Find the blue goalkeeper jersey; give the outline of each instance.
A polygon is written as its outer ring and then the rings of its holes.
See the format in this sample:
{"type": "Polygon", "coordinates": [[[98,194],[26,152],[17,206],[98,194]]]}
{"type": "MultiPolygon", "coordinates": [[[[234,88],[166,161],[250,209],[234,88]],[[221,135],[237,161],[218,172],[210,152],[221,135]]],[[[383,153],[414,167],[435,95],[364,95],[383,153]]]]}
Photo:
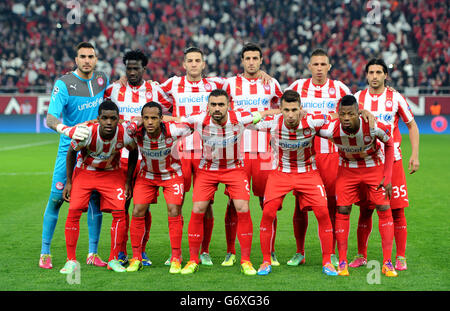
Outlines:
{"type": "MultiPolygon", "coordinates": [[[[104,92],[109,83],[108,77],[102,72],[94,71],[92,78],[87,80],[80,77],[74,72],[64,75],[56,80],[53,88],[49,106],[48,113],[59,119],[62,119],[62,123],[68,126],[72,126],[83,122],[97,118],[98,114],[98,106],[103,100],[104,92]]],[[[60,135],[59,149],[58,152],[67,152],[71,139],[64,135],[60,135]]]]}

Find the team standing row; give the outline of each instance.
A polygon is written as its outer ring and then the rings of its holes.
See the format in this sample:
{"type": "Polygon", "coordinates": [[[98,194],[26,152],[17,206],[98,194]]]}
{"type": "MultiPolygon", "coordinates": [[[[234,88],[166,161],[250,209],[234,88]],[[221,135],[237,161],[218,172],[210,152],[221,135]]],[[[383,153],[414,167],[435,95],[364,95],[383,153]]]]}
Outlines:
{"type": "MultiPolygon", "coordinates": [[[[137,271],[148,261],[145,252],[151,221],[148,204],[156,202],[155,186],[163,186],[169,213],[169,233],[173,252],[168,261],[172,273],[194,273],[200,264],[211,264],[208,248],[213,225],[212,200],[217,182],[225,182],[230,199],[226,214],[227,255],[222,265],[233,265],[236,259],[234,243],[237,235],[241,246],[241,263],[244,274],[256,274],[250,262],[250,248],[252,236],[252,224],[248,208],[249,184],[264,210],[259,233],[264,261],[257,273],[266,275],[277,262],[274,246],[276,227],[276,213],[286,193],[294,189],[296,203],[293,221],[298,250],[288,264],[297,265],[305,262],[304,242],[307,225],[307,211],[312,209],[318,219],[323,255],[323,271],[327,274],[347,275],[346,242],[351,205],[359,200],[361,209],[358,231],[358,256],[349,266],[364,265],[367,257],[367,241],[371,228],[371,214],[375,205],[379,216],[385,264],[383,268],[387,275],[397,275],[390,261],[393,235],[397,243],[396,269],[405,269],[406,224],[403,208],[407,206],[406,187],[400,152],[401,137],[397,125],[400,117],[408,126],[412,144],[411,173],[418,169],[418,130],[406,101],[399,93],[385,87],[387,69],[383,61],[375,60],[366,67],[369,89],[352,96],[343,83],[328,79],[327,74],[331,67],[325,52],[318,50],[312,53],[309,66],[313,78],[297,80],[283,94],[278,83],[261,71],[262,53],[258,46],[246,45],[241,53],[244,74],[226,79],[201,77],[205,65],[201,50],[194,48],[186,50],[183,64],[187,74],[183,77],[173,77],[161,85],[141,80],[148,59],[139,51],[128,52],[124,58],[127,75],[127,83],[114,83],[104,90],[103,97],[118,105],[117,119],[129,120],[141,114],[141,120],[114,127],[111,122],[104,126],[97,125],[69,127],[95,117],[86,116],[80,120],[79,113],[94,107],[92,99],[109,83],[107,77],[95,71],[95,50],[88,44],[80,44],[77,50],[77,71],[56,81],[49,110],[48,124],[60,132],[75,139],[68,158],[68,180],[96,180],[88,177],[80,178],[78,172],[102,174],[111,169],[120,166],[128,171],[127,189],[115,196],[124,198],[132,188],[133,172],[137,173],[133,194],[134,207],[130,225],[130,235],[133,252],[128,271],[137,271]],[[190,187],[193,174],[195,177],[192,212],[188,230],[190,262],[181,270],[182,196],[190,187]],[[119,164],[111,143],[99,150],[103,141],[100,134],[106,130],[120,136],[119,149],[125,145],[125,137],[130,141],[131,153],[123,152],[119,164]],[[358,105],[389,125],[378,122],[371,127],[358,115],[358,105]],[[81,86],[74,86],[76,79],[84,85],[92,104],[76,103],[81,86]],[[388,193],[391,173],[393,197],[390,202],[380,195],[379,185],[384,185],[388,193]],[[387,163],[380,175],[383,159],[379,141],[385,142],[386,164],[392,156],[393,168],[387,163]],[[74,176],[70,176],[77,148],[81,148],[81,157],[74,176]],[[180,162],[169,151],[179,138],[180,162]],[[142,159],[141,170],[134,169],[138,155],[133,144],[138,145],[142,159]],[[344,176],[356,184],[337,182],[335,176],[344,176]],[[346,173],[355,172],[372,180],[359,180],[346,173]],[[52,120],[62,113],[67,126],[52,120]],[[160,105],[140,110],[144,104],[152,101],[160,105]],[[366,191],[354,190],[361,183],[370,185],[366,191]],[[174,117],[168,124],[163,118],[171,110],[174,117]],[[334,252],[336,240],[339,252],[339,263],[334,252]],[[339,118],[334,118],[340,100],[339,118]],[[276,170],[272,170],[272,159],[276,164],[276,170]],[[238,154],[243,151],[242,163],[238,154]],[[287,182],[284,189],[280,180],[287,182]],[[331,262],[338,267],[337,273],[331,262]],[[309,113],[305,118],[302,111],[309,113]]],[[[123,272],[119,260],[125,261],[129,216],[113,212],[112,249],[108,267],[123,272]]],[[[72,189],[71,204],[66,225],[66,238],[69,260],[62,272],[71,272],[78,229],[77,225],[82,210],[87,208],[86,194],[77,193],[75,201],[85,200],[73,209],[75,195],[72,189]]],[[[90,237],[88,263],[105,266],[96,253],[101,215],[98,202],[94,196],[89,205],[91,211],[88,222],[90,237]]],[[[51,267],[48,226],[44,215],[43,245],[40,267],[51,267]]],[[[65,180],[59,181],[54,177],[51,196],[58,196],[59,207],[62,203],[65,180]]],[[[60,148],[63,153],[71,139],[62,134],[60,148]]],[[[65,159],[61,156],[55,167],[55,175],[58,168],[65,159]]],[[[67,182],[65,194],[70,193],[71,182],[67,182]]],[[[52,206],[50,199],[45,216],[52,206]]],[[[115,112],[111,107],[102,111],[115,112]]],[[[101,206],[109,211],[115,208],[101,206]]]]}

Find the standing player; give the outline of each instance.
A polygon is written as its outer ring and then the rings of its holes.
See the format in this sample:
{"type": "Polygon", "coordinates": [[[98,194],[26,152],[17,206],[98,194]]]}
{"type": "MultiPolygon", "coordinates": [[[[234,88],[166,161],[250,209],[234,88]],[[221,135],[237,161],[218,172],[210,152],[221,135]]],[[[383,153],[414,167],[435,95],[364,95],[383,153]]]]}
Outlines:
{"type": "Polygon", "coordinates": [[[310,207],[316,215],[318,221],[319,235],[323,256],[322,263],[323,267],[322,271],[328,275],[338,275],[331,261],[331,256],[333,244],[333,230],[327,208],[327,199],[321,178],[316,168],[313,139],[317,133],[325,123],[327,116],[309,114],[302,119],[301,114],[300,95],[295,91],[287,89],[281,98],[281,115],[276,116],[269,120],[259,122],[256,127],[260,129],[268,129],[271,133],[273,148],[277,154],[277,168],[269,173],[264,198],[264,205],[260,228],[260,239],[263,256],[263,262],[258,271],[258,275],[267,275],[272,271],[271,256],[271,241],[274,237],[274,223],[277,211],[281,208],[283,199],[288,192],[295,190],[300,195],[303,203],[302,208],[310,207]]]}
{"type": "Polygon", "coordinates": [[[172,154],[179,138],[192,133],[190,127],[162,121],[162,108],[157,102],[148,102],[142,109],[142,122],[132,122],[129,127],[129,133],[136,141],[143,159],[134,188],[134,203],[133,216],[131,222],[130,234],[133,253],[127,272],[134,272],[142,269],[142,261],[143,257],[142,240],[146,234],[145,225],[145,215],[150,203],[155,200],[160,187],[162,187],[168,211],[169,234],[172,250],[170,273],[179,273],[181,269],[181,246],[183,226],[181,210],[184,197],[184,187],[180,160],[172,154]]]}
{"type": "MultiPolygon", "coordinates": [[[[206,111],[208,101],[208,97],[211,91],[222,88],[223,82],[223,78],[203,77],[203,72],[206,66],[203,51],[196,47],[190,47],[184,50],[183,68],[187,71],[185,76],[173,76],[162,84],[162,88],[165,93],[172,98],[173,104],[173,111],[172,113],[174,117],[185,117],[195,113],[206,111]]],[[[197,169],[201,158],[202,150],[201,140],[199,134],[194,132],[193,134],[180,140],[179,146],[180,156],[184,181],[184,192],[190,191],[192,180],[195,179],[195,172],[197,169]]],[[[209,206],[204,219],[204,238],[201,251],[200,260],[203,265],[213,265],[209,252],[209,248],[214,222],[211,206],[209,206]]],[[[166,265],[170,265],[171,259],[166,260],[166,265]]]]}
{"type": "Polygon", "coordinates": [[[225,90],[214,90],[209,95],[207,111],[180,119],[189,125],[199,133],[202,140],[203,151],[193,190],[193,207],[188,229],[190,260],[182,270],[181,274],[191,274],[198,270],[200,245],[203,239],[203,220],[205,212],[217,189],[218,183],[224,183],[228,190],[230,197],[233,201],[238,215],[237,233],[241,248],[241,264],[242,272],[246,275],[255,275],[256,271],[250,261],[250,257],[253,229],[248,203],[249,199],[249,186],[247,176],[242,167],[240,152],[240,140],[244,127],[254,122],[258,122],[262,116],[272,112],[266,111],[258,113],[228,111],[229,107],[229,97],[225,90]]]}
{"type": "MultiPolygon", "coordinates": [[[[405,174],[403,168],[402,157],[400,148],[402,137],[398,127],[398,123],[400,119],[407,125],[409,132],[409,138],[411,142],[412,152],[408,166],[411,175],[419,169],[419,131],[410,108],[404,97],[399,92],[394,92],[384,85],[388,75],[388,68],[382,59],[372,59],[367,64],[365,69],[369,88],[358,92],[355,95],[359,102],[360,109],[365,109],[373,112],[378,120],[388,123],[391,127],[391,131],[393,134],[395,150],[394,159],[392,187],[393,191],[393,196],[390,202],[394,223],[394,234],[396,245],[396,260],[395,269],[400,270],[407,270],[405,251],[406,253],[407,225],[404,212],[404,208],[409,206],[405,174]]],[[[358,267],[367,264],[367,248],[368,240],[372,227],[372,216],[373,208],[369,208],[369,202],[365,200],[359,205],[361,206],[357,232],[358,246],[358,254],[349,266],[352,267],[358,267]]]]}
{"type": "MultiPolygon", "coordinates": [[[[66,180],[66,156],[70,143],[70,138],[82,139],[87,136],[87,130],[83,126],[73,127],[73,125],[97,118],[98,105],[102,102],[105,89],[110,81],[104,73],[95,71],[97,56],[93,45],[87,42],[82,42],[76,46],[75,62],[77,66],[76,70],[63,76],[56,81],[52,91],[46,122],[49,127],[61,134],[52,180],[51,193],[44,213],[41,254],[39,264],[41,268],[52,269],[50,247],[63,199],[62,194],[66,180]],[[59,119],[62,115],[62,124],[59,119]]],[[[89,238],[89,252],[86,263],[98,266],[107,266],[100,258],[97,253],[102,220],[102,214],[99,208],[98,194],[94,193],[89,204],[88,220],[89,238]]]]}
{"type": "MultiPolygon", "coordinates": [[[[245,45],[242,50],[240,55],[242,64],[244,70],[243,74],[228,78],[225,82],[223,87],[230,96],[231,108],[236,111],[261,111],[279,108],[279,103],[282,93],[279,83],[272,77],[268,83],[264,83],[259,77],[260,67],[263,61],[261,47],[251,43],[245,45]]],[[[266,183],[268,175],[272,167],[272,160],[270,146],[270,135],[265,131],[258,131],[247,129],[243,132],[242,145],[242,149],[244,156],[244,168],[251,183],[253,194],[259,198],[261,208],[263,208],[263,200],[266,183]]],[[[236,211],[233,205],[233,200],[229,200],[226,211],[225,224],[227,244],[227,254],[222,264],[224,266],[232,266],[235,261],[235,248],[237,216],[236,211]]],[[[273,239],[272,252],[272,265],[279,265],[274,249],[274,243],[275,239],[273,239]]]]}
{"type": "MultiPolygon", "coordinates": [[[[148,63],[148,57],[140,50],[127,51],[123,57],[123,62],[126,68],[126,82],[123,84],[116,82],[112,84],[106,89],[104,97],[113,101],[118,106],[119,110],[120,119],[128,121],[135,117],[140,116],[142,108],[147,102],[152,101],[158,102],[163,109],[163,114],[168,114],[172,107],[171,99],[164,93],[159,85],[148,81],[144,81],[143,77],[148,63]]],[[[126,247],[128,238],[129,218],[129,211],[128,213],[131,197],[127,199],[125,207],[126,223],[125,237],[119,251],[119,261],[124,265],[128,262],[127,251],[126,247]]],[[[148,266],[152,264],[145,252],[146,246],[149,236],[149,232],[151,225],[151,214],[149,210],[145,214],[145,224],[146,232],[142,242],[142,264],[148,266]]],[[[127,149],[122,149],[121,162],[121,166],[125,176],[127,171],[128,153],[127,149]]]]}
{"type": "Polygon", "coordinates": [[[373,203],[379,216],[379,229],[382,243],[383,259],[382,272],[387,276],[392,277],[398,276],[391,262],[391,256],[393,241],[393,221],[389,201],[392,191],[391,179],[394,155],[393,140],[391,136],[391,130],[389,125],[377,121],[373,129],[363,119],[359,114],[358,104],[354,95],[346,95],[341,100],[338,110],[339,118],[327,123],[318,134],[329,139],[338,147],[340,158],[338,176],[336,181],[337,209],[335,231],[339,254],[339,260],[338,275],[349,275],[347,257],[347,251],[349,228],[349,221],[352,204],[358,202],[361,185],[366,187],[369,201],[373,203]],[[381,148],[381,142],[385,147],[385,157],[383,166],[383,154],[381,148]]]}
{"type": "Polygon", "coordinates": [[[126,181],[120,167],[120,149],[124,147],[134,149],[134,157],[137,157],[136,145],[131,137],[127,134],[124,126],[119,123],[119,114],[118,107],[111,101],[106,100],[99,105],[98,112],[98,123],[91,123],[88,128],[89,134],[85,140],[72,140],[67,156],[67,180],[63,195],[65,200],[71,201],[65,227],[65,232],[67,252],[67,261],[60,272],[64,274],[72,274],[78,265],[76,258],[76,250],[79,233],[79,222],[81,215],[87,210],[89,198],[94,190],[100,194],[100,208],[102,212],[111,212],[113,218],[111,228],[111,249],[107,267],[117,272],[126,272],[118,260],[118,250],[125,228],[125,219],[124,206],[127,194],[126,181]],[[76,162],[77,151],[81,152],[76,162]],[[74,172],[75,161],[76,167],[74,172]]]}
{"type": "MultiPolygon", "coordinates": [[[[342,97],[351,93],[348,87],[340,81],[334,80],[328,78],[328,73],[331,67],[327,53],[321,49],[316,49],[311,55],[308,67],[313,77],[306,79],[300,79],[291,84],[287,89],[291,89],[297,91],[300,95],[303,109],[308,113],[328,115],[337,111],[337,104],[342,97]]],[[[326,190],[329,214],[333,227],[336,213],[335,184],[338,167],[338,155],[336,146],[331,142],[326,139],[316,137],[314,141],[317,167],[324,184],[326,190]]],[[[286,263],[293,266],[305,263],[305,252],[304,248],[305,240],[308,224],[308,218],[307,209],[300,209],[301,203],[296,195],[296,207],[294,211],[293,221],[294,233],[296,239],[297,247],[296,254],[286,263]]],[[[337,266],[337,259],[333,252],[331,257],[333,265],[337,266]]],[[[335,238],[332,244],[335,245],[335,238]]]]}

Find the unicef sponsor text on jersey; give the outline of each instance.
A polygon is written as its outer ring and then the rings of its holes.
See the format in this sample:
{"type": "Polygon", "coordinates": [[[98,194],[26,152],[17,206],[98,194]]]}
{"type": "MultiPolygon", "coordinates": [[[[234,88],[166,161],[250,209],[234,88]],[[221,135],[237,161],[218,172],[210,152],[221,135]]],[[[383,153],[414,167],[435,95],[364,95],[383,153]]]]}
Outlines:
{"type": "Polygon", "coordinates": [[[327,100],[320,99],[312,100],[309,98],[302,98],[301,101],[303,109],[320,110],[324,110],[322,109],[329,110],[336,110],[336,107],[337,101],[327,100]]]}
{"type": "Polygon", "coordinates": [[[195,94],[197,93],[189,93],[189,96],[183,96],[179,95],[178,100],[178,104],[195,103],[208,103],[209,93],[198,93],[198,95],[195,94]]]}
{"type": "Polygon", "coordinates": [[[234,104],[235,108],[244,108],[242,109],[249,108],[254,108],[255,106],[259,106],[260,108],[264,108],[268,106],[269,102],[269,100],[265,98],[240,98],[242,99],[238,99],[234,100],[234,104]]]}
{"type": "Polygon", "coordinates": [[[96,108],[103,100],[102,96],[95,99],[95,100],[84,103],[83,104],[79,104],[77,107],[78,110],[81,111],[92,108],[96,108]]]}
{"type": "Polygon", "coordinates": [[[167,148],[155,150],[149,150],[141,148],[140,149],[140,150],[143,156],[144,156],[151,159],[163,159],[165,158],[171,153],[172,149],[173,148],[167,148]]]}

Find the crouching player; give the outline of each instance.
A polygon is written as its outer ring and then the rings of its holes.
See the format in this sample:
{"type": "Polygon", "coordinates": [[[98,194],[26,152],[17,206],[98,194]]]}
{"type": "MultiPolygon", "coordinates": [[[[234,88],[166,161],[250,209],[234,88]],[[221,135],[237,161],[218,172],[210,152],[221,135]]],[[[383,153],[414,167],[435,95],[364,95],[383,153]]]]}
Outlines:
{"type": "Polygon", "coordinates": [[[78,265],[76,258],[76,250],[79,233],[79,221],[81,216],[87,209],[90,196],[93,191],[97,191],[100,195],[100,208],[102,212],[111,212],[113,218],[111,228],[111,248],[109,260],[107,267],[116,272],[126,272],[125,268],[118,261],[118,248],[121,244],[125,227],[125,217],[124,206],[127,194],[126,183],[123,173],[119,170],[120,156],[120,150],[124,147],[130,150],[130,157],[137,158],[137,150],[133,139],[127,134],[124,126],[119,123],[119,111],[116,105],[111,101],[107,100],[100,104],[98,111],[98,123],[88,124],[89,134],[87,138],[80,141],[72,140],[67,157],[66,165],[67,173],[67,182],[63,192],[64,199],[70,202],[65,228],[65,234],[67,254],[67,261],[60,272],[64,274],[72,274],[78,265]],[[80,151],[78,158],[76,161],[77,151],[80,151]]]}
{"type": "MultiPolygon", "coordinates": [[[[184,184],[179,157],[174,156],[173,152],[179,138],[192,134],[190,127],[181,123],[167,122],[162,121],[162,110],[161,105],[155,102],[148,102],[143,107],[141,113],[141,120],[132,121],[127,129],[130,136],[134,138],[142,155],[141,167],[137,177],[133,192],[134,205],[130,228],[130,234],[133,256],[127,269],[128,272],[134,272],[142,269],[142,242],[146,233],[145,224],[145,214],[150,205],[157,197],[159,186],[163,188],[164,197],[167,204],[168,214],[169,236],[172,249],[171,263],[169,272],[173,274],[181,272],[181,247],[183,224],[181,209],[184,197],[184,184]]],[[[132,163],[133,168],[137,163],[132,163]]]]}
{"type": "Polygon", "coordinates": [[[331,255],[333,251],[333,229],[328,212],[326,192],[321,178],[315,163],[313,138],[325,123],[325,115],[315,115],[307,114],[303,119],[299,93],[288,89],[281,98],[281,114],[261,122],[255,126],[260,130],[269,129],[272,137],[272,147],[277,153],[278,164],[276,169],[269,173],[264,196],[264,205],[260,228],[260,240],[263,257],[263,262],[258,271],[258,275],[268,275],[271,271],[271,242],[274,236],[274,226],[277,212],[282,206],[282,202],[286,194],[292,191],[296,191],[300,197],[302,207],[311,207],[318,221],[319,236],[322,248],[322,257],[323,272],[328,275],[338,275],[331,261],[331,255]]]}
{"type": "Polygon", "coordinates": [[[372,130],[367,122],[358,114],[358,106],[355,96],[347,95],[341,99],[338,112],[339,118],[328,123],[320,130],[319,135],[332,141],[338,148],[340,158],[338,175],[336,183],[337,206],[338,208],[336,216],[335,233],[339,254],[338,275],[349,275],[347,257],[347,251],[349,228],[349,220],[352,204],[359,200],[359,193],[361,185],[367,187],[369,200],[375,205],[379,218],[379,228],[381,239],[383,258],[382,272],[387,276],[398,276],[392,264],[391,259],[394,232],[393,225],[393,220],[389,202],[392,191],[391,182],[394,150],[393,139],[390,132],[390,126],[377,121],[372,130]],[[383,154],[381,148],[381,143],[385,143],[385,157],[383,166],[383,154]]]}

